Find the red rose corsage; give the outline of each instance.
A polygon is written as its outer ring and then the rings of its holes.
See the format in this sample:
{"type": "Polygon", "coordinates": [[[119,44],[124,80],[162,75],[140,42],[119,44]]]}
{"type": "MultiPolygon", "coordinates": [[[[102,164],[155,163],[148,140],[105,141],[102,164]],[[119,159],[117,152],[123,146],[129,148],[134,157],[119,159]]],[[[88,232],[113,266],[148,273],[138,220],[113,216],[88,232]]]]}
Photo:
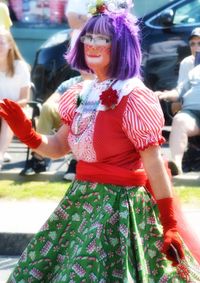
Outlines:
{"type": "Polygon", "coordinates": [[[113,109],[116,105],[118,101],[118,97],[117,90],[114,90],[111,85],[107,90],[103,91],[101,95],[100,94],[100,98],[101,104],[108,108],[112,108],[113,109]]]}

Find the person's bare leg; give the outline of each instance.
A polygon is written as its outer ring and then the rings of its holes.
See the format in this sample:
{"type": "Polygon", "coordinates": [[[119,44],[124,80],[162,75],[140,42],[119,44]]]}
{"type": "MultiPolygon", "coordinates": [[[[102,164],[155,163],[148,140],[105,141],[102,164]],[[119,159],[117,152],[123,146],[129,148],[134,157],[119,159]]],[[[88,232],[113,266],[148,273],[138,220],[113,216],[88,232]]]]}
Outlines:
{"type": "Polygon", "coordinates": [[[194,136],[200,134],[200,130],[198,126],[194,117],[187,113],[182,112],[178,112],[173,119],[172,126],[172,130],[170,136],[169,142],[172,160],[173,161],[174,161],[178,168],[180,174],[182,171],[182,161],[185,150],[187,149],[188,139],[189,136],[194,136]]]}
{"type": "Polygon", "coordinates": [[[4,163],[3,162],[4,153],[5,153],[9,146],[11,142],[13,137],[13,133],[12,131],[5,121],[2,118],[1,123],[0,140],[0,164],[4,163]]]}

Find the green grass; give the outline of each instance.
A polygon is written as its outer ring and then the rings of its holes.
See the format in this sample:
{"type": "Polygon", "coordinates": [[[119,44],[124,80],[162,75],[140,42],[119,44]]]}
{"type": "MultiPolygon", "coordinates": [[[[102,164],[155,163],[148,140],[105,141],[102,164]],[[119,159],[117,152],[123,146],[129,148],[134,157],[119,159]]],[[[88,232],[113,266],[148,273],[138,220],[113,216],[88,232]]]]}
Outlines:
{"type": "MultiPolygon", "coordinates": [[[[71,184],[64,181],[57,182],[37,181],[30,181],[24,182],[8,180],[2,180],[0,183],[0,199],[13,199],[22,200],[34,198],[46,200],[57,200],[61,199],[71,184]]],[[[196,187],[182,186],[176,186],[175,189],[176,193],[180,199],[183,205],[196,208],[200,208],[200,188],[196,187]]]]}
{"type": "Polygon", "coordinates": [[[22,200],[26,199],[35,198],[49,200],[56,200],[62,198],[62,197],[69,187],[71,183],[63,182],[46,182],[48,181],[43,182],[35,181],[23,182],[4,180],[6,181],[0,181],[0,199],[4,198],[9,199],[13,199],[22,200]]]}
{"type": "Polygon", "coordinates": [[[200,187],[179,186],[180,187],[175,187],[175,191],[178,196],[180,199],[182,204],[186,206],[188,206],[192,208],[199,208],[200,210],[200,187]]]}

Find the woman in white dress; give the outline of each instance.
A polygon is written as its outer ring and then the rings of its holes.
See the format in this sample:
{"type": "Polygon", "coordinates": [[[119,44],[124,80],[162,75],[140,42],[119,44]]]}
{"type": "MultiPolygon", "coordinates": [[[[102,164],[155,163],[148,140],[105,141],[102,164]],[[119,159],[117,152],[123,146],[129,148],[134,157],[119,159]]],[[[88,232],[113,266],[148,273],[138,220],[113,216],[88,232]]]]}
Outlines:
{"type": "MultiPolygon", "coordinates": [[[[0,99],[8,98],[18,102],[22,108],[25,106],[29,98],[30,88],[30,73],[29,68],[27,64],[22,57],[10,32],[1,26],[0,31],[0,99]]],[[[13,132],[5,121],[6,120],[1,119],[0,136],[0,168],[2,168],[3,161],[9,158],[6,151],[13,138],[13,132]]]]}

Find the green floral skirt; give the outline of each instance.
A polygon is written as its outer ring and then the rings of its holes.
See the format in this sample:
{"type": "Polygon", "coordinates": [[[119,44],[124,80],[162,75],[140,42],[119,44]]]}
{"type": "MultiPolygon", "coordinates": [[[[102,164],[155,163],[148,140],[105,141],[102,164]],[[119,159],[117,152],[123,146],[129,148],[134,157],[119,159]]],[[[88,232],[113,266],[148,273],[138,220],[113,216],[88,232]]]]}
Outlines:
{"type": "MultiPolygon", "coordinates": [[[[155,283],[176,282],[187,282],[179,277],[176,270],[160,251],[162,247],[162,228],[158,219],[158,214],[157,207],[151,197],[143,187],[124,187],[85,182],[76,181],[75,180],[58,206],[41,229],[33,238],[23,253],[15,269],[8,280],[9,283],[39,283],[67,282],[71,283],[86,282],[112,283],[123,282],[155,283]]],[[[188,263],[193,260],[189,253],[186,251],[188,263]]],[[[190,282],[199,282],[191,278],[190,282]]]]}

